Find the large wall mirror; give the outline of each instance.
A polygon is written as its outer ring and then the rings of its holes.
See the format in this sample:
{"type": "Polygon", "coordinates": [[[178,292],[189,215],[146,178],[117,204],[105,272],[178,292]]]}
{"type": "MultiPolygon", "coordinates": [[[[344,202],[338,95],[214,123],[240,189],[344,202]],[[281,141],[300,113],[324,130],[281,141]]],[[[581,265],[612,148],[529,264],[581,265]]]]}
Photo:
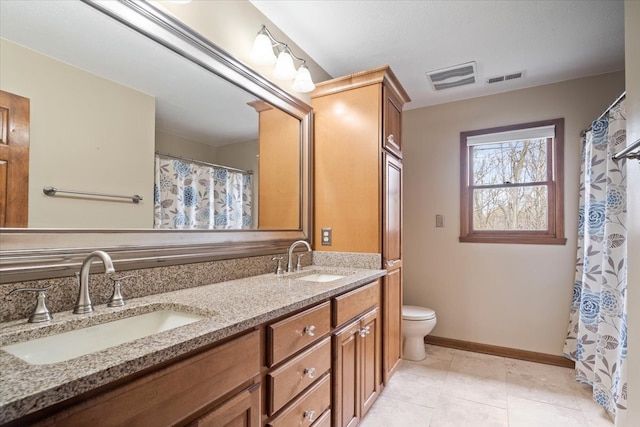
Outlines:
{"type": "Polygon", "coordinates": [[[88,250],[108,249],[121,269],[267,253],[282,249],[295,239],[310,239],[310,180],[311,108],[261,77],[195,32],[146,2],[81,0],[61,2],[41,1],[1,2],[0,88],[7,117],[17,117],[25,108],[16,108],[13,99],[27,98],[26,134],[30,157],[19,185],[11,172],[22,166],[7,154],[15,124],[7,120],[0,153],[0,169],[4,198],[3,227],[0,231],[0,283],[66,275],[76,270],[88,250]]]}

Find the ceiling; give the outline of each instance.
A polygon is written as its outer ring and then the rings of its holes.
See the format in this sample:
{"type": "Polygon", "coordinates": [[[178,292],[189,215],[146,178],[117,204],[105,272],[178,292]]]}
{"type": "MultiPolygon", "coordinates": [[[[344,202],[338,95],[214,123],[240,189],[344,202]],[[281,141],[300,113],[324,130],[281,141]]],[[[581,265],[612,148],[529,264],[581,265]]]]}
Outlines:
{"type": "Polygon", "coordinates": [[[389,64],[413,101],[405,107],[411,109],[616,71],[624,70],[624,3],[620,0],[511,1],[361,0],[312,0],[298,1],[274,0],[248,0],[332,76],[337,77],[389,64]],[[478,75],[477,83],[434,92],[426,77],[426,72],[466,63],[475,61],[478,75]],[[487,78],[523,71],[523,78],[487,85],[487,78]]]}

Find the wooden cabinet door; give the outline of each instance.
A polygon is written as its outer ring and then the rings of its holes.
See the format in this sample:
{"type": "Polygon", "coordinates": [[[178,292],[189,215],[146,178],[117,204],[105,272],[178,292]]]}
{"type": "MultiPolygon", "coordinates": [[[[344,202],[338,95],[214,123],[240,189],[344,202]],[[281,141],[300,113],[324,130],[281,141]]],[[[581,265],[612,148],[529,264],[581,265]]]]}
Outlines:
{"type": "Polygon", "coordinates": [[[403,204],[402,183],[403,175],[402,166],[402,162],[387,153],[383,153],[384,169],[383,180],[383,261],[387,270],[393,267],[398,268],[402,260],[402,208],[403,204]]]}
{"type": "Polygon", "coordinates": [[[403,203],[402,190],[402,162],[387,153],[383,153],[384,166],[383,251],[383,263],[388,275],[383,278],[382,320],[383,324],[383,380],[386,384],[400,364],[402,356],[402,294],[403,290],[402,275],[402,207],[403,203]]]}
{"type": "Polygon", "coordinates": [[[300,219],[300,193],[301,189],[300,170],[301,147],[300,142],[300,123],[298,119],[263,101],[257,101],[251,103],[259,113],[259,152],[258,161],[259,165],[258,182],[258,195],[257,212],[253,212],[258,218],[258,229],[265,230],[299,229],[302,225],[300,219]]]}
{"type": "Polygon", "coordinates": [[[386,385],[399,366],[402,360],[402,268],[394,268],[389,270],[383,281],[383,346],[382,356],[383,382],[386,385]]]}
{"type": "Polygon", "coordinates": [[[361,410],[360,417],[363,417],[374,403],[380,392],[381,384],[381,373],[380,316],[379,309],[377,308],[362,316],[361,325],[361,332],[359,336],[361,348],[361,394],[361,410]]]}
{"type": "Polygon", "coordinates": [[[360,319],[356,319],[334,335],[334,368],[333,372],[334,384],[333,403],[334,427],[344,427],[357,425],[360,419],[360,352],[359,345],[360,319]]]}
{"type": "Polygon", "coordinates": [[[401,120],[403,103],[394,92],[385,86],[383,89],[384,104],[383,109],[384,124],[383,141],[382,143],[384,148],[396,156],[401,159],[402,157],[401,120]]]}
{"type": "Polygon", "coordinates": [[[241,392],[217,408],[213,410],[189,425],[189,427],[258,427],[260,423],[260,385],[256,384],[250,388],[241,392]]]}

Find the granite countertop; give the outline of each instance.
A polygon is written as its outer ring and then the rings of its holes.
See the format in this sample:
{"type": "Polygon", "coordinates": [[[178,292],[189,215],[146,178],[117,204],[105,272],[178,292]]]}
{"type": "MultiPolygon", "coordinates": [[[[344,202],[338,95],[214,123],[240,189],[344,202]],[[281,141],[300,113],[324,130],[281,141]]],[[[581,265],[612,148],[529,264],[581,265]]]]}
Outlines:
{"type": "Polygon", "coordinates": [[[75,315],[70,312],[54,313],[54,320],[41,324],[29,324],[24,320],[0,323],[0,346],[23,341],[161,309],[168,309],[197,314],[205,317],[203,320],[59,363],[42,365],[31,365],[4,351],[0,351],[0,423],[8,422],[44,408],[204,346],[245,331],[291,312],[368,283],[385,274],[384,270],[312,266],[301,272],[287,273],[280,277],[268,274],[202,286],[129,300],[125,307],[109,308],[105,305],[96,306],[92,314],[75,315]],[[331,282],[310,282],[298,279],[314,272],[346,276],[331,282]]]}

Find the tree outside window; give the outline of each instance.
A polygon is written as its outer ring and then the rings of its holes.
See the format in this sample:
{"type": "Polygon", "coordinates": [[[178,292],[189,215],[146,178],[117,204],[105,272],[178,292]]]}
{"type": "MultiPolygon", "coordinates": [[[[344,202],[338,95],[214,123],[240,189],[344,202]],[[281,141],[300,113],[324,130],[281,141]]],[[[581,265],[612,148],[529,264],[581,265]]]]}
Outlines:
{"type": "Polygon", "coordinates": [[[564,244],[563,177],[561,168],[563,156],[564,119],[546,121],[479,130],[461,133],[461,229],[460,242],[470,242],[564,244]]]}

